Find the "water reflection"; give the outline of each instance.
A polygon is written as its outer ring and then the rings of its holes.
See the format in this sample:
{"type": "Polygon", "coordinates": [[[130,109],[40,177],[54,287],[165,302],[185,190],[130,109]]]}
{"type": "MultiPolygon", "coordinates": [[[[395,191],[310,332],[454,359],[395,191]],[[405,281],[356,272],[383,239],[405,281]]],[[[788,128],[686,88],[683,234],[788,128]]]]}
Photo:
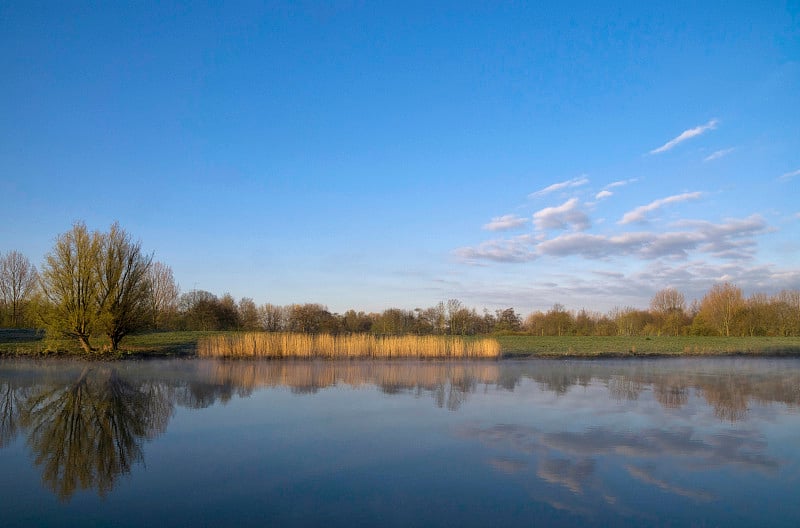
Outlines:
{"type": "Polygon", "coordinates": [[[534,480],[540,479],[553,486],[537,489],[536,498],[570,511],[583,514],[590,510],[595,511],[601,501],[616,512],[631,515],[644,515],[644,511],[635,511],[618,497],[638,487],[619,483],[620,476],[609,471],[609,467],[623,468],[631,480],[643,486],[699,503],[718,499],[713,492],[700,486],[688,484],[715,470],[736,471],[751,475],[755,472],[774,477],[781,467],[781,461],[767,454],[767,444],[762,433],[750,430],[741,431],[727,430],[722,434],[709,432],[702,428],[650,429],[621,431],[606,426],[592,427],[579,431],[548,432],[533,427],[503,424],[489,427],[464,428],[459,433],[464,437],[477,439],[492,452],[516,453],[504,458],[490,457],[488,462],[495,470],[534,480]],[[597,466],[605,466],[605,471],[597,471],[597,466]]]}
{"type": "Polygon", "coordinates": [[[484,393],[511,394],[523,387],[523,407],[531,388],[561,401],[588,391],[605,391],[607,401],[621,406],[652,402],[668,415],[705,401],[717,424],[694,424],[683,421],[654,426],[622,428],[599,420],[576,427],[566,421],[557,427],[534,426],[515,419],[505,423],[486,422],[457,428],[457,438],[482,445],[488,466],[495,472],[535,487],[536,500],[546,502],[556,509],[584,514],[601,503],[619,513],[634,510],[610,481],[624,478],[640,487],[699,503],[715,501],[716,493],[685,476],[725,467],[774,476],[782,462],[768,452],[765,436],[754,429],[729,427],[747,419],[754,405],[780,404],[795,410],[800,402],[800,363],[796,360],[730,360],[454,362],[378,362],[270,361],[260,362],[203,360],[199,361],[156,361],[136,363],[0,362],[0,448],[10,446],[18,436],[24,439],[47,488],[67,502],[78,490],[94,490],[103,497],[145,457],[144,444],[164,432],[177,407],[202,409],[238,398],[247,398],[262,389],[286,389],[296,395],[312,395],[331,387],[374,388],[386,396],[404,395],[430,400],[437,407],[460,413],[472,398],[481,398],[484,393]],[[708,425],[728,428],[721,434],[708,425]]]}
{"type": "Polygon", "coordinates": [[[229,399],[231,392],[246,396],[259,387],[289,387],[295,394],[315,393],[319,390],[343,384],[350,386],[375,385],[386,395],[407,392],[431,394],[439,407],[457,410],[469,395],[482,386],[502,388],[512,391],[525,379],[535,380],[543,390],[563,396],[576,387],[587,387],[592,381],[604,383],[612,399],[636,401],[643,390],[652,390],[658,402],[666,408],[677,409],[687,404],[691,388],[698,392],[713,409],[718,418],[728,421],[738,421],[745,417],[749,402],[764,403],[776,402],[792,406],[800,405],[800,369],[783,369],[781,360],[769,361],[735,360],[687,361],[664,360],[637,362],[561,362],[555,361],[443,363],[391,362],[225,362],[206,364],[207,373],[215,388],[229,387],[222,399],[229,399]]]}
{"type": "Polygon", "coordinates": [[[142,441],[153,437],[164,430],[172,411],[172,404],[157,384],[133,385],[118,375],[117,369],[107,366],[87,366],[70,379],[63,375],[31,385],[26,385],[13,378],[3,383],[0,404],[3,413],[0,437],[8,443],[21,429],[27,432],[27,443],[34,457],[35,465],[41,467],[43,481],[61,500],[67,500],[79,489],[95,489],[102,496],[112,489],[117,478],[129,472],[133,464],[143,459],[142,441]]]}

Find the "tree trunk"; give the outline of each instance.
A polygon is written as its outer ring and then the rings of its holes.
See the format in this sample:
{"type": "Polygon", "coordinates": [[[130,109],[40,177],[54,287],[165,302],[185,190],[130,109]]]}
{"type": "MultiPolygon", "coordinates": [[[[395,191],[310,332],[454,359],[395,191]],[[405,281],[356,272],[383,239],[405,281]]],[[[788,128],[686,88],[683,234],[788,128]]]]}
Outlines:
{"type": "Polygon", "coordinates": [[[89,353],[95,350],[91,345],[90,345],[88,336],[80,335],[82,336],[78,336],[78,340],[84,352],[89,353]]]}

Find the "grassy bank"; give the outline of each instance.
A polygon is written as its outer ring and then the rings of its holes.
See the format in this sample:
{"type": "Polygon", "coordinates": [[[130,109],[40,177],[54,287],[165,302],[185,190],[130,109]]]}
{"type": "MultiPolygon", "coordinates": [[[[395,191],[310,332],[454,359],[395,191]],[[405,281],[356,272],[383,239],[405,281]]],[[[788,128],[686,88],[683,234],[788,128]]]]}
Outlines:
{"type": "Polygon", "coordinates": [[[495,339],[500,343],[503,357],[619,357],[715,355],[800,355],[800,337],[720,337],[698,336],[666,336],[652,337],[594,336],[588,337],[576,336],[548,337],[516,336],[499,336],[495,339]]]}
{"type": "MultiPolygon", "coordinates": [[[[205,336],[215,334],[217,332],[153,332],[128,336],[123,339],[120,352],[112,353],[102,349],[109,341],[98,337],[90,341],[98,350],[92,357],[110,358],[131,356],[140,357],[191,357],[196,355],[198,340],[205,336]]],[[[65,339],[54,341],[46,339],[43,333],[32,330],[0,329],[0,356],[66,356],[85,357],[85,353],[74,340],[65,339]]]]}
{"type": "MultiPolygon", "coordinates": [[[[676,356],[687,355],[800,355],[800,338],[760,337],[708,337],[692,336],[670,337],[580,337],[574,336],[556,337],[520,336],[493,336],[500,345],[501,356],[506,358],[541,357],[588,357],[676,356]]],[[[103,357],[192,357],[197,354],[199,341],[207,337],[239,335],[233,332],[155,332],[125,337],[122,343],[122,351],[113,355],[99,353],[103,357]]],[[[70,341],[46,342],[42,334],[31,330],[0,329],[0,355],[20,355],[27,356],[44,354],[46,349],[57,350],[60,355],[84,356],[77,344],[70,341]]],[[[92,343],[101,349],[105,341],[99,339],[92,343]]],[[[477,338],[466,338],[465,342],[469,343],[477,338]]]]}

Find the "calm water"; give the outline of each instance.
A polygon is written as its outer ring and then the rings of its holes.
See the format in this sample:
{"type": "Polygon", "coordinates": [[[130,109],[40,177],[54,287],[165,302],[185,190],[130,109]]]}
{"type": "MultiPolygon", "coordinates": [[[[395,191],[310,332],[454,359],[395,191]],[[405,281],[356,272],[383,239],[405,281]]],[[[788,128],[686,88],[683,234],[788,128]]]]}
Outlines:
{"type": "Polygon", "coordinates": [[[792,526],[800,526],[800,359],[671,359],[610,361],[396,362],[262,362],[166,361],[95,363],[0,361],[0,524],[4,526],[90,525],[303,526],[792,526]]]}

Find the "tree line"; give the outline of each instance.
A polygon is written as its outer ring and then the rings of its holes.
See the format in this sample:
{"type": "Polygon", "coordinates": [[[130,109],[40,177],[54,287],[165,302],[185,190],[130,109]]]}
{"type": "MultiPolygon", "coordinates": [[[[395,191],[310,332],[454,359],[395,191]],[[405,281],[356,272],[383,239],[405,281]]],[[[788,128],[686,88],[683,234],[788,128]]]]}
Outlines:
{"type": "Polygon", "coordinates": [[[664,288],[654,295],[647,310],[624,306],[604,313],[585,310],[571,311],[558,303],[546,311],[537,311],[524,318],[512,308],[478,312],[454,298],[426,308],[406,309],[390,308],[376,314],[350,309],[342,314],[332,313],[322,304],[258,305],[249,297],[237,300],[228,293],[219,297],[202,289],[181,293],[170,267],[142,250],[141,244],[115,222],[106,232],[91,231],[80,221],[67,232],[59,235],[39,270],[18,250],[0,254],[0,327],[44,328],[50,337],[75,339],[86,352],[94,350],[90,337],[105,336],[108,348],[116,350],[125,335],[141,330],[229,330],[342,334],[371,333],[378,335],[468,335],[502,333],[516,333],[542,336],[683,335],[762,336],[800,336],[800,290],[785,290],[771,296],[758,292],[746,298],[740,288],[730,283],[716,284],[700,299],[687,305],[684,295],[674,288],[664,288]]]}

